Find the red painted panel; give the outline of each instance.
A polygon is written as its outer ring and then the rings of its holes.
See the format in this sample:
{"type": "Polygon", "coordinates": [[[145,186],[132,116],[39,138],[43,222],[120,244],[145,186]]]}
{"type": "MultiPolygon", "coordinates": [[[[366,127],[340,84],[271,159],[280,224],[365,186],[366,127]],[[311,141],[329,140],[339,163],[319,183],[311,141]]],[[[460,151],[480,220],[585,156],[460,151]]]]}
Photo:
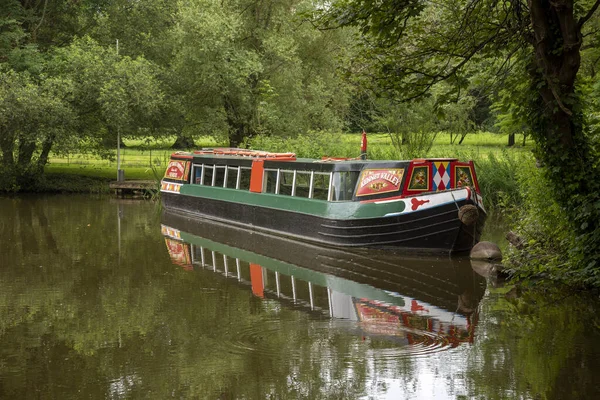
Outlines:
{"type": "Polygon", "coordinates": [[[408,168],[403,190],[403,195],[408,196],[430,191],[432,187],[433,178],[431,172],[431,163],[424,160],[419,159],[412,161],[408,168]]]}
{"type": "Polygon", "coordinates": [[[182,181],[187,180],[189,173],[189,166],[190,162],[188,161],[171,160],[169,163],[164,176],[166,178],[178,180],[182,181]]]}
{"type": "Polygon", "coordinates": [[[250,185],[250,192],[261,193],[263,186],[264,166],[264,159],[254,159],[252,162],[251,176],[250,185]]]}
{"type": "Polygon", "coordinates": [[[468,162],[457,162],[453,164],[452,169],[452,174],[451,178],[455,188],[468,187],[474,187],[477,192],[480,193],[479,186],[477,180],[473,160],[468,162]]]}
{"type": "Polygon", "coordinates": [[[394,169],[364,169],[359,180],[359,186],[357,190],[356,196],[363,196],[376,194],[396,192],[399,190],[404,171],[403,167],[394,169]]]}

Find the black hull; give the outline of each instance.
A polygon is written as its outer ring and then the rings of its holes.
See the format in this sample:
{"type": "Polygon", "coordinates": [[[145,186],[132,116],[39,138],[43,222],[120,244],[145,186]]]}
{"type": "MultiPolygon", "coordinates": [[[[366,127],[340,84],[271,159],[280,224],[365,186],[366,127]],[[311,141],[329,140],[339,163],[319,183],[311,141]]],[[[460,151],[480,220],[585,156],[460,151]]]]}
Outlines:
{"type": "Polygon", "coordinates": [[[163,204],[166,209],[187,215],[205,218],[270,233],[274,233],[318,244],[339,247],[356,247],[398,249],[414,252],[433,253],[464,253],[469,251],[479,240],[486,216],[484,212],[480,212],[477,222],[468,227],[458,219],[458,209],[464,205],[474,203],[467,201],[447,204],[410,213],[389,217],[342,220],[331,219],[283,210],[196,197],[180,194],[162,193],[163,204]]]}

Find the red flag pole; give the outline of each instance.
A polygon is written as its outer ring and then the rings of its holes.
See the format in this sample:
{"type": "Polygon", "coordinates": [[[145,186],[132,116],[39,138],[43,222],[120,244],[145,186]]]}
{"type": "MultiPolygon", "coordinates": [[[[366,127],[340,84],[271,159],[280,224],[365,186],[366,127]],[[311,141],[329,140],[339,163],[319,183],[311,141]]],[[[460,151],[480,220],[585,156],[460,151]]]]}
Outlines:
{"type": "Polygon", "coordinates": [[[366,160],[367,158],[367,136],[365,130],[362,131],[361,144],[361,159],[366,160]]]}

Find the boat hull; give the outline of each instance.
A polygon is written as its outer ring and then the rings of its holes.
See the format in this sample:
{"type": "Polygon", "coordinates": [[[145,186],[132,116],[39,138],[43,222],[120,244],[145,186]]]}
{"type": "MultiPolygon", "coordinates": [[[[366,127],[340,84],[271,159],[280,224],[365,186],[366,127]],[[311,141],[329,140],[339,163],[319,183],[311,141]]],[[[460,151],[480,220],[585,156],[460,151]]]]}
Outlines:
{"type": "Polygon", "coordinates": [[[336,203],[328,203],[327,210],[311,212],[302,209],[302,204],[281,206],[277,203],[262,205],[258,202],[246,201],[229,201],[209,196],[162,192],[163,205],[166,209],[192,216],[205,218],[256,230],[272,233],[323,245],[345,247],[387,248],[426,253],[464,253],[469,251],[479,240],[486,216],[484,212],[470,196],[445,196],[446,201],[436,201],[435,195],[420,201],[430,203],[428,207],[413,211],[406,209],[407,199],[396,199],[398,209],[405,212],[388,212],[394,210],[393,201],[381,202],[386,204],[336,203]],[[479,210],[476,220],[469,225],[464,224],[459,217],[459,210],[466,205],[473,205],[479,210]],[[384,208],[387,212],[379,216],[372,210],[384,208]],[[369,212],[362,211],[359,207],[371,207],[369,212]]]}

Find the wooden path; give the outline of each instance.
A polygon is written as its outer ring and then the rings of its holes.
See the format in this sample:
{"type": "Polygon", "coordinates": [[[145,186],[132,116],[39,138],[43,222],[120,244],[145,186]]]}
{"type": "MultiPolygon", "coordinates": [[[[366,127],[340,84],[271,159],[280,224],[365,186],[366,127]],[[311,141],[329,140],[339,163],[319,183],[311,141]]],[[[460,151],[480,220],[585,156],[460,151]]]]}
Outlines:
{"type": "Polygon", "coordinates": [[[122,197],[129,196],[141,196],[145,197],[154,195],[158,190],[158,185],[156,181],[150,180],[126,180],[120,182],[114,181],[109,184],[109,188],[115,191],[115,194],[122,197]]]}

